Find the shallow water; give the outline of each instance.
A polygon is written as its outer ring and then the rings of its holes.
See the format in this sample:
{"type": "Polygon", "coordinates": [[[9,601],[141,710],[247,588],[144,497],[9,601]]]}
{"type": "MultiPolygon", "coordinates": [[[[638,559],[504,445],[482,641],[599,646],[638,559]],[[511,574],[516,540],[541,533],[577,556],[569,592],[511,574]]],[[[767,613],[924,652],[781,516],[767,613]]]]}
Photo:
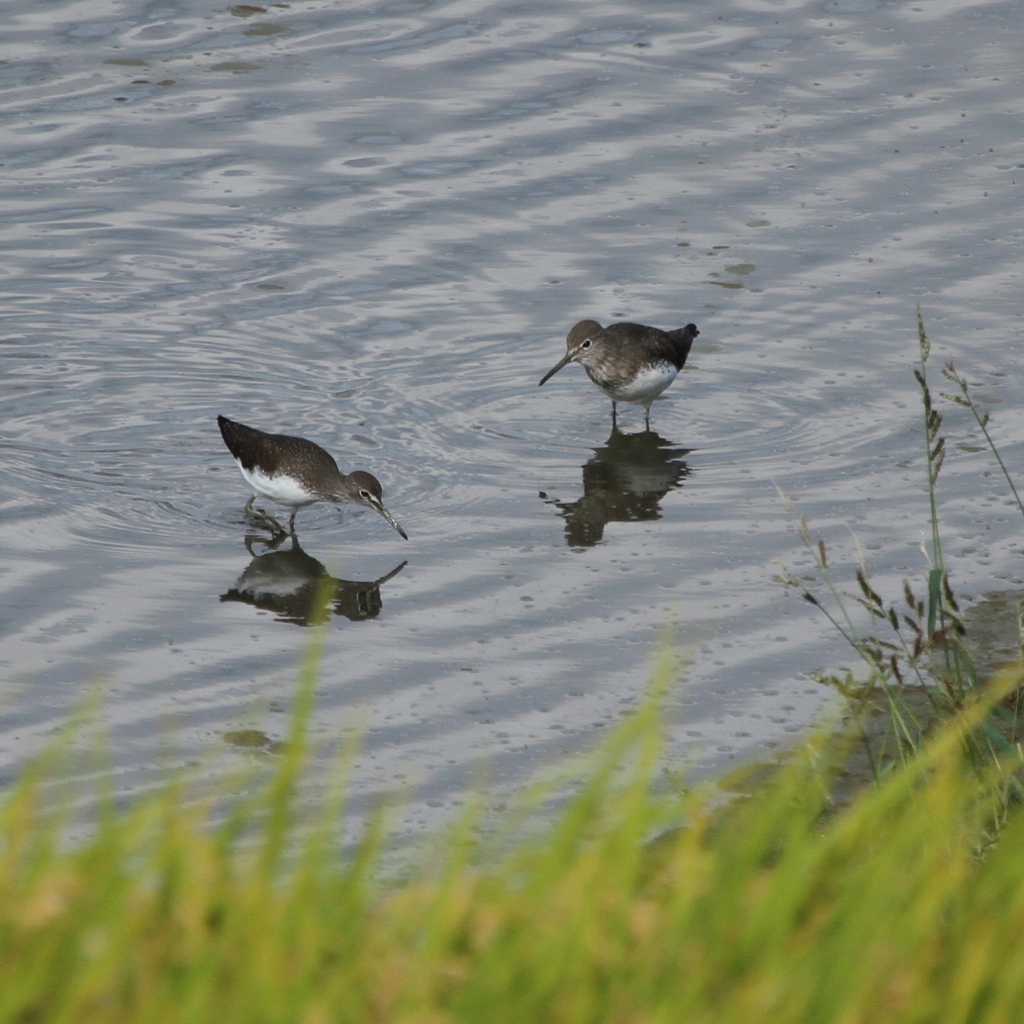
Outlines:
{"type": "MultiPolygon", "coordinates": [[[[851,579],[860,546],[881,589],[896,597],[903,576],[921,576],[927,515],[913,308],[920,302],[940,361],[952,356],[977,384],[1010,467],[1021,467],[1021,142],[1020,1],[738,0],[730,3],[402,2],[366,7],[323,1],[217,9],[191,1],[131,4],[8,0],[0,55],[3,287],[0,519],[4,692],[0,766],[9,777],[102,679],[119,788],[130,793],[160,775],[170,734],[178,757],[221,769],[281,738],[309,620],[309,593],[328,576],[335,596],[314,730],[326,743],[350,728],[369,730],[353,783],[359,803],[398,786],[415,786],[401,828],[408,836],[449,814],[482,761],[499,788],[588,745],[639,698],[666,623],[690,661],[674,713],[674,750],[704,772],[792,740],[827,700],[808,672],[852,660],[826,622],[774,578],[810,565],[779,488],[828,540],[840,580],[851,579]],[[371,513],[318,506],[300,512],[298,550],[246,541],[245,488],[216,431],[216,414],[318,440],[348,469],[372,469],[409,542],[371,513]],[[566,330],[581,317],[701,327],[689,365],[654,408],[648,437],[639,407],[620,407],[622,436],[611,435],[610,404],[575,366],[536,386],[563,351],[566,330]]],[[[949,406],[941,508],[954,580],[967,595],[1013,593],[1024,584],[1019,517],[964,411],[949,406]]]]}

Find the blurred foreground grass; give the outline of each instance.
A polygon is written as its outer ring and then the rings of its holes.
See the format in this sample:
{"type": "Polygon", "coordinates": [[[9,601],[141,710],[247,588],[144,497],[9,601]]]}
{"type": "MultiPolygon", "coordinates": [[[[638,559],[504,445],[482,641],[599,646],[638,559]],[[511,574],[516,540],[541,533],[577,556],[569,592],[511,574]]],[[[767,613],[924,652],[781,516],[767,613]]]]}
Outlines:
{"type": "Polygon", "coordinates": [[[991,703],[1020,684],[1020,665],[997,678],[995,692],[969,704],[902,767],[838,812],[829,812],[831,737],[813,739],[744,796],[727,798],[714,786],[679,794],[662,785],[660,701],[656,693],[608,740],[593,771],[550,825],[496,857],[480,859],[472,819],[455,826],[436,857],[396,882],[378,878],[380,831],[373,828],[355,851],[343,851],[337,840],[338,806],[301,818],[293,795],[302,771],[312,677],[300,685],[290,742],[259,792],[217,813],[178,782],[126,809],[103,808],[91,838],[72,846],[61,840],[62,816],[42,796],[53,764],[27,772],[0,810],[0,1021],[5,1022],[389,1022],[673,1022],[843,1024],[850,1022],[1017,1022],[1024,1018],[1024,816],[999,797],[1019,757],[991,763],[983,774],[966,754],[965,737],[984,722],[991,703]]]}

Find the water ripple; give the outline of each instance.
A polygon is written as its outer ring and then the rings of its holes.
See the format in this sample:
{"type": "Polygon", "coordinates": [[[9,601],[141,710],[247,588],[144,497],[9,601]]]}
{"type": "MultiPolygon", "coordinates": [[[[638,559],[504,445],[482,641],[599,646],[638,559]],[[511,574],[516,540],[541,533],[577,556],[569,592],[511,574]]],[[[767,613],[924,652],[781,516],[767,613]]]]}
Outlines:
{"type": "MultiPolygon", "coordinates": [[[[0,235],[5,243],[0,512],[8,722],[0,736],[0,768],[6,772],[44,741],[98,673],[108,678],[118,784],[127,792],[151,784],[171,717],[183,752],[224,768],[238,752],[218,738],[242,724],[280,739],[303,631],[259,604],[226,600],[252,562],[242,509],[249,495],[216,431],[216,414],[317,440],[346,468],[371,468],[411,539],[407,545],[373,514],[316,505],[300,514],[303,551],[336,580],[375,581],[409,561],[376,595],[373,617],[333,617],[316,726],[325,740],[368,722],[356,803],[414,777],[423,785],[404,826],[411,835],[453,807],[477,757],[489,758],[502,783],[588,743],[636,701],[662,624],[677,621],[680,642],[701,648],[678,706],[677,750],[698,749],[705,769],[800,729],[823,701],[801,673],[849,657],[823,626],[772,582],[780,561],[798,571],[808,565],[778,490],[792,496],[849,563],[866,549],[881,588],[922,570],[921,417],[913,381],[914,303],[922,299],[940,353],[972,367],[1008,446],[1024,428],[1008,385],[1018,374],[1021,167],[1013,4],[907,11],[867,0],[804,5],[656,5],[483,3],[269,8],[251,18],[186,0],[136,12],[10,0],[0,66],[0,235]],[[609,401],[574,367],[538,389],[575,319],[701,326],[690,364],[651,412],[662,447],[611,438],[609,401]]],[[[944,521],[964,552],[956,579],[980,592],[994,573],[1016,586],[1020,548],[996,478],[983,476],[972,425],[950,414],[944,521]]],[[[640,431],[642,412],[620,408],[624,432],[640,431]]]]}

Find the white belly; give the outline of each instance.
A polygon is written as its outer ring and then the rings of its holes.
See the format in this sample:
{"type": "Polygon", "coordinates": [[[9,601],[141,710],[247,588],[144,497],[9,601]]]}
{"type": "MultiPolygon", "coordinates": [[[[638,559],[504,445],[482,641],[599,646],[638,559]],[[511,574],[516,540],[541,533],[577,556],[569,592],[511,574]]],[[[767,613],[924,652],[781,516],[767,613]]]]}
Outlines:
{"type": "Polygon", "coordinates": [[[292,477],[284,475],[269,477],[258,469],[248,470],[236,460],[243,478],[259,494],[277,503],[297,508],[310,504],[317,500],[292,477]]]}
{"type": "Polygon", "coordinates": [[[670,385],[678,374],[678,370],[672,363],[664,362],[652,366],[645,370],[629,383],[622,385],[604,387],[605,391],[616,401],[627,402],[648,405],[670,385]]]}

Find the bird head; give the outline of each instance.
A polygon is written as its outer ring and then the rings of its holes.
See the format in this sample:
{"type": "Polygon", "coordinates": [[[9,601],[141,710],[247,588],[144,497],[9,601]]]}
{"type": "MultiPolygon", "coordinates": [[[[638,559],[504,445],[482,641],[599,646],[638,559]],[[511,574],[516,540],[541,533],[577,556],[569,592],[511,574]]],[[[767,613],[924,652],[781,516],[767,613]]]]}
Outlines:
{"type": "Polygon", "coordinates": [[[381,484],[371,473],[357,470],[347,476],[347,496],[357,503],[370,508],[382,515],[404,539],[408,539],[405,532],[384,505],[381,484]]]}
{"type": "Polygon", "coordinates": [[[606,343],[605,333],[602,327],[595,320],[583,320],[574,325],[568,334],[566,342],[567,350],[565,355],[538,383],[542,385],[560,370],[571,362],[578,362],[585,366],[596,360],[606,343]]]}

